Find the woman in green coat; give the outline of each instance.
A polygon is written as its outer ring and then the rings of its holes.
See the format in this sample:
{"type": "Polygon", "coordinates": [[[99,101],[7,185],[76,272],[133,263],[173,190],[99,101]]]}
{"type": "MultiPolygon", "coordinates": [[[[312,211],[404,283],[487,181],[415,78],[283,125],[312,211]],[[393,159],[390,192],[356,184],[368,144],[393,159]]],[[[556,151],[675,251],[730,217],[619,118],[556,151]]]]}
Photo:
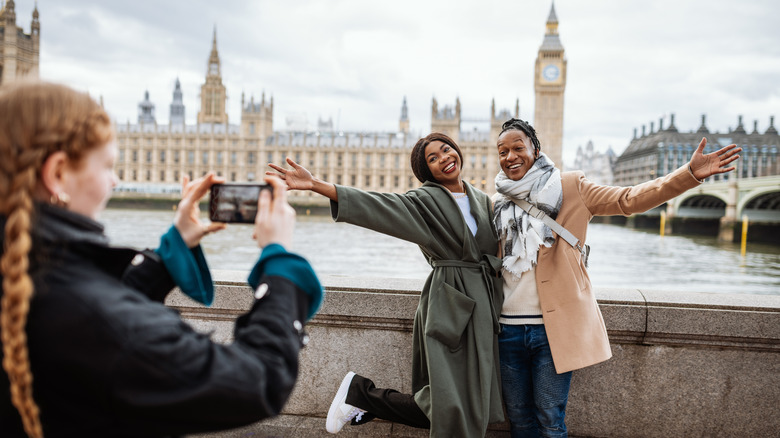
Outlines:
{"type": "Polygon", "coordinates": [[[269,163],[287,183],[290,189],[310,190],[330,198],[333,218],[418,244],[433,269],[422,290],[413,326],[413,394],[402,394],[394,390],[376,388],[371,380],[350,371],[343,380],[329,411],[326,427],[329,433],[338,433],[346,423],[362,424],[375,417],[420,428],[430,428],[430,437],[484,437],[489,423],[503,421],[498,370],[498,317],[502,303],[501,285],[496,276],[501,262],[495,257],[498,248],[490,198],[461,179],[463,157],[456,143],[445,134],[433,133],[419,140],[411,152],[412,171],[424,185],[405,194],[369,192],[333,184],[314,178],[309,171],[288,158],[289,170],[269,163]]]}

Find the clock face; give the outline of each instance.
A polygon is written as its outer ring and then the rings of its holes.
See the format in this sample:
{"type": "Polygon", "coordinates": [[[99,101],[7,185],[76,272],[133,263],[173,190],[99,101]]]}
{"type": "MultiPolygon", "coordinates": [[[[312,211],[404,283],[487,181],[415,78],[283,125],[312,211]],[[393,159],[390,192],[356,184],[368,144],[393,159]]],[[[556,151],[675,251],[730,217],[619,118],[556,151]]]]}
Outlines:
{"type": "Polygon", "coordinates": [[[559,68],[555,65],[550,64],[550,65],[545,66],[542,72],[542,75],[546,81],[552,81],[556,80],[559,76],[560,72],[559,68]]]}

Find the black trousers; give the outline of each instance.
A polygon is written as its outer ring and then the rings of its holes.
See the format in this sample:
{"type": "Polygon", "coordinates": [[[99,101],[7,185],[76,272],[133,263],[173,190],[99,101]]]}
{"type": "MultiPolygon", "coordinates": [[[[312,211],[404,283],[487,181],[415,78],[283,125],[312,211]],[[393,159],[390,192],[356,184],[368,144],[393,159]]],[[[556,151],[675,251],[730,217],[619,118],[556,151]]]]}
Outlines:
{"type": "Polygon", "coordinates": [[[374,382],[356,374],[353,378],[347,394],[346,403],[367,411],[359,422],[352,421],[352,425],[362,424],[374,418],[378,418],[414,427],[429,429],[430,425],[429,419],[416,403],[413,395],[403,394],[395,390],[376,388],[374,382]]]}

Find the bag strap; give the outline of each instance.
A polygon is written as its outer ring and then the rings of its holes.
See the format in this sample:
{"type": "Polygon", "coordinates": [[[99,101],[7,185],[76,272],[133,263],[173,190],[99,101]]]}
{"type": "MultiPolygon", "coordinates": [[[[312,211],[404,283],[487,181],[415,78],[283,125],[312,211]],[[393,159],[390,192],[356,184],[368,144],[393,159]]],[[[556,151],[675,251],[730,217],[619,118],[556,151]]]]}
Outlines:
{"type": "Polygon", "coordinates": [[[519,199],[512,199],[513,202],[530,215],[540,220],[553,230],[553,231],[581,253],[586,267],[588,266],[588,258],[590,250],[588,245],[582,245],[580,241],[570,232],[544,212],[525,200],[519,199]]]}

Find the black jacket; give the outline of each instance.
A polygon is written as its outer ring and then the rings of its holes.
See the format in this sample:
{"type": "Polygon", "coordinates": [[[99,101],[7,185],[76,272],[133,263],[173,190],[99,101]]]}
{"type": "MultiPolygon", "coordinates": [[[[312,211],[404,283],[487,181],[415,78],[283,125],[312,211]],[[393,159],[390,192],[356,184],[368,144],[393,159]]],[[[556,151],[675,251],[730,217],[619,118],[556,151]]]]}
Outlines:
{"type": "MultiPolygon", "coordinates": [[[[158,437],[239,427],[278,414],[289,397],[297,377],[298,355],[304,334],[298,321],[304,322],[310,299],[295,283],[281,276],[263,276],[261,281],[269,285],[269,292],[235,323],[235,341],[229,346],[212,342],[207,335],[195,332],[176,312],[160,303],[175,284],[154,252],[146,252],[140,265],[137,250],[108,247],[100,224],[62,209],[41,205],[35,218],[30,272],[36,286],[26,328],[33,380],[33,393],[46,437],[158,437]]],[[[18,412],[10,402],[8,375],[0,369],[0,437],[25,437],[18,412]]],[[[5,218],[0,217],[0,225],[5,228],[5,218]]]]}

